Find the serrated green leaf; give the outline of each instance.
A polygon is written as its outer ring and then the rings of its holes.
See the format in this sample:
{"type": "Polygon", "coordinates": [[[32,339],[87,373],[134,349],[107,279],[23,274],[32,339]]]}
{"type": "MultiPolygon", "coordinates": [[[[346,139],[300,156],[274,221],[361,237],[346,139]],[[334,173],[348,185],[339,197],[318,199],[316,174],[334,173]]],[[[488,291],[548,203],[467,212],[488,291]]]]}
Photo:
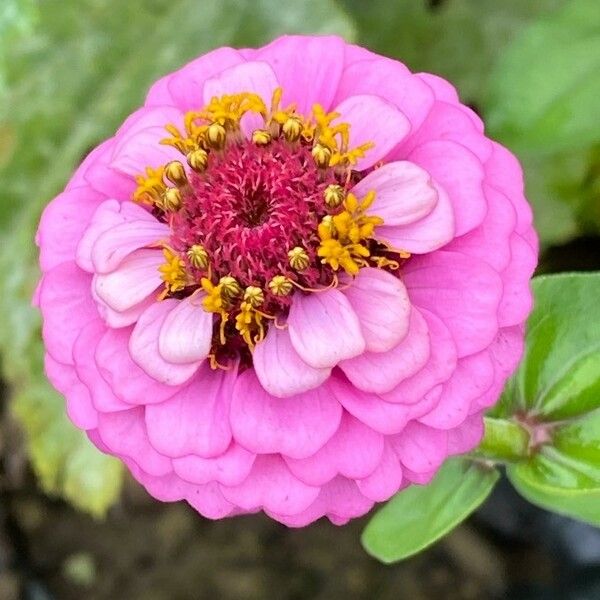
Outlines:
{"type": "Polygon", "coordinates": [[[582,148],[600,140],[600,123],[597,118],[600,89],[600,4],[595,0],[573,0],[565,4],[564,8],[547,18],[541,19],[522,32],[502,57],[493,73],[486,114],[490,131],[515,149],[547,153],[557,150],[582,148]]]}
{"type": "MultiPolygon", "coordinates": [[[[13,406],[26,431],[33,466],[47,492],[63,495],[77,506],[99,515],[117,498],[121,480],[120,462],[100,454],[85,437],[70,424],[64,413],[64,403],[43,380],[42,355],[38,313],[29,305],[38,277],[34,232],[42,207],[63,187],[75,167],[90,148],[113,133],[120,122],[140,104],[149,85],[164,73],[219,45],[247,46],[265,43],[281,33],[338,33],[351,40],[354,33],[352,21],[332,0],[311,0],[301,3],[290,0],[261,0],[241,4],[235,0],[130,0],[50,0],[35,5],[39,13],[30,23],[29,35],[14,39],[0,50],[5,52],[7,91],[0,104],[0,229],[4,229],[0,264],[0,347],[5,376],[15,391],[13,406]]],[[[26,7],[30,1],[2,3],[0,15],[11,5],[26,7]]]]}
{"type": "Polygon", "coordinates": [[[411,556],[437,541],[470,515],[490,494],[499,476],[498,471],[459,459],[451,459],[444,465],[431,483],[425,486],[414,486],[400,492],[375,514],[362,534],[362,542],[367,552],[385,563],[391,563],[411,556]]]}

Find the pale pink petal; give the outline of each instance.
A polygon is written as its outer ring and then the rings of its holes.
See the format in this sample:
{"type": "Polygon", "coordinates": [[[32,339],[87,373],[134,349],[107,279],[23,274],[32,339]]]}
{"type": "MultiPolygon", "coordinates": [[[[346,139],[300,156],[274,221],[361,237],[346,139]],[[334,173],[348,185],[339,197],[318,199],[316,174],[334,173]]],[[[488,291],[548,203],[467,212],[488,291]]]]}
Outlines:
{"type": "MultiPolygon", "coordinates": [[[[268,109],[275,90],[279,84],[273,69],[265,62],[247,62],[226,69],[217,76],[206,81],[204,85],[203,93],[204,103],[208,104],[212,98],[228,94],[235,94],[243,92],[249,92],[257,94],[264,100],[268,109]]],[[[264,127],[264,121],[259,115],[247,113],[242,120],[241,127],[247,137],[250,137],[253,131],[264,127]]]]}
{"type": "Polygon", "coordinates": [[[233,486],[241,484],[249,474],[255,461],[256,455],[247,451],[237,443],[232,442],[228,449],[221,455],[211,458],[203,458],[199,456],[191,455],[173,459],[173,466],[175,473],[185,480],[195,484],[205,484],[214,481],[229,486],[233,486]]]}
{"type": "Polygon", "coordinates": [[[98,420],[98,432],[104,444],[116,455],[130,458],[146,472],[153,475],[165,475],[172,471],[170,459],[158,453],[149,442],[144,421],[144,408],[138,407],[129,410],[109,413],[99,413],[98,420]]]}
{"type": "Polygon", "coordinates": [[[499,275],[488,265],[478,259],[454,252],[439,251],[434,254],[421,257],[413,257],[406,265],[404,271],[404,280],[412,302],[416,305],[429,310],[441,318],[452,334],[460,357],[480,351],[489,345],[494,338],[498,329],[497,311],[502,294],[502,282],[499,275]]]}
{"type": "Polygon", "coordinates": [[[204,294],[195,294],[180,301],[176,306],[167,316],[160,330],[158,345],[159,352],[163,359],[170,363],[183,364],[204,360],[209,354],[212,342],[213,322],[213,314],[204,310],[201,304],[204,294]]]}
{"type": "Polygon", "coordinates": [[[359,389],[370,392],[382,393],[390,391],[403,380],[419,371],[426,363],[430,355],[430,341],[427,323],[419,311],[413,307],[411,311],[409,329],[408,333],[400,343],[389,351],[380,353],[366,352],[359,356],[348,360],[342,361],[339,365],[351,382],[359,389]]]}
{"type": "Polygon", "coordinates": [[[408,333],[411,308],[406,288],[399,278],[381,269],[369,268],[363,268],[355,278],[349,282],[349,287],[343,292],[360,320],[361,331],[366,343],[365,350],[371,352],[385,352],[395,347],[408,333]]]}
{"type": "Polygon", "coordinates": [[[409,224],[419,220],[431,213],[438,200],[438,194],[432,183],[430,175],[420,167],[407,161],[395,161],[384,165],[374,170],[352,188],[351,192],[359,198],[364,197],[369,191],[376,191],[375,200],[369,209],[369,213],[381,217],[388,226],[409,224]]]}
{"type": "Polygon", "coordinates": [[[120,224],[135,221],[146,221],[150,223],[156,222],[155,217],[139,205],[129,202],[120,202],[111,198],[100,204],[94,213],[77,246],[76,261],[80,268],[91,273],[96,272],[92,259],[92,249],[99,237],[105,232],[120,224]]]}
{"type": "Polygon", "coordinates": [[[419,127],[430,111],[434,101],[434,96],[429,86],[413,74],[402,64],[397,61],[371,54],[363,57],[345,68],[336,97],[336,103],[351,95],[374,93],[388,101],[398,108],[409,119],[413,132],[419,127]]]}
{"type": "Polygon", "coordinates": [[[93,286],[91,292],[97,306],[98,311],[105,324],[112,328],[118,328],[127,327],[136,323],[143,312],[158,300],[152,295],[148,296],[141,302],[124,311],[117,311],[109,306],[97,295],[93,286]]]}
{"type": "Polygon", "coordinates": [[[394,226],[383,225],[376,229],[376,237],[399,251],[403,250],[415,254],[424,254],[429,253],[440,248],[452,240],[455,234],[455,221],[453,207],[445,190],[436,183],[432,182],[437,194],[438,201],[433,209],[428,215],[417,221],[406,225],[394,226]]]}
{"type": "Polygon", "coordinates": [[[132,360],[150,376],[158,382],[173,386],[180,385],[189,380],[196,372],[202,361],[200,360],[185,364],[177,364],[166,361],[159,352],[159,335],[165,321],[171,311],[180,304],[177,299],[167,299],[150,306],[140,317],[132,332],[129,342],[129,350],[132,360]]]}
{"type": "Polygon", "coordinates": [[[417,422],[410,422],[401,434],[388,438],[399,459],[406,468],[417,473],[428,473],[439,468],[447,454],[447,432],[431,428],[417,422]]]}
{"type": "Polygon", "coordinates": [[[467,418],[471,404],[478,398],[485,394],[492,385],[494,380],[494,366],[487,350],[461,359],[459,360],[456,371],[452,377],[445,385],[438,404],[433,410],[419,419],[421,423],[439,429],[451,429],[458,426],[467,418]]]}
{"type": "Polygon", "coordinates": [[[377,95],[354,95],[342,101],[334,110],[342,115],[338,121],[350,124],[350,149],[355,148],[363,144],[371,142],[376,145],[366,153],[364,158],[357,160],[356,169],[360,171],[367,169],[386,157],[393,148],[403,140],[410,130],[410,124],[406,116],[392,104],[377,95]]]}
{"type": "Polygon", "coordinates": [[[295,294],[289,313],[288,322],[290,339],[296,351],[304,362],[317,369],[333,367],[342,360],[361,354],[365,348],[365,341],[362,335],[359,320],[349,301],[337,288],[323,292],[308,294],[295,294]]]}
{"type": "Polygon", "coordinates": [[[45,274],[40,290],[39,301],[43,319],[42,333],[47,352],[57,361],[64,364],[73,364],[72,350],[74,342],[82,328],[88,323],[98,319],[98,312],[90,294],[91,276],[80,270],[74,262],[64,262],[45,274]]]}
{"type": "Polygon", "coordinates": [[[377,468],[367,477],[356,481],[358,488],[363,495],[372,500],[378,502],[386,501],[398,491],[402,484],[403,473],[401,464],[390,444],[386,442],[381,460],[377,468]]]}
{"type": "MultiPolygon", "coordinates": [[[[227,47],[220,47],[192,61],[176,72],[171,75],[166,85],[173,104],[183,111],[198,110],[203,106],[203,90],[205,81],[209,78],[217,76],[221,72],[243,62],[243,58],[237,50],[227,47]]],[[[152,95],[152,89],[146,101],[146,106],[150,102],[154,105],[161,104],[159,89],[152,95]]]]}
{"type": "Polygon", "coordinates": [[[40,268],[45,272],[64,262],[73,260],[77,246],[84,232],[86,224],[90,219],[104,198],[101,194],[87,187],[78,187],[64,192],[55,198],[44,210],[37,231],[36,242],[40,248],[40,268]]]}
{"type": "Polygon", "coordinates": [[[463,146],[451,141],[430,141],[414,149],[408,156],[408,160],[419,165],[429,172],[433,179],[447,192],[450,199],[455,217],[456,236],[462,235],[479,225],[483,220],[487,211],[487,203],[483,189],[484,173],[483,165],[477,156],[463,146]]]}
{"type": "Polygon", "coordinates": [[[273,395],[281,398],[295,395],[319,386],[330,376],[331,368],[318,369],[310,366],[302,360],[292,345],[288,331],[271,325],[264,340],[256,345],[253,352],[253,366],[259,381],[266,391],[273,395]]]}
{"type": "Polygon", "coordinates": [[[453,455],[462,454],[468,452],[476,447],[480,442],[484,434],[484,429],[483,414],[479,413],[471,416],[467,419],[458,427],[448,432],[448,454],[453,455]]]}
{"type": "Polygon", "coordinates": [[[312,455],[303,459],[284,458],[292,473],[306,484],[320,486],[330,481],[339,474],[352,479],[361,479],[371,474],[378,465],[382,457],[384,437],[344,411],[338,431],[334,435],[325,445],[312,455]]]}
{"type": "Polygon", "coordinates": [[[282,105],[285,107],[292,103],[296,104],[297,111],[301,114],[308,114],[316,103],[321,104],[326,111],[331,107],[344,66],[344,51],[345,43],[341,38],[334,36],[283,36],[257,51],[254,60],[269,62],[283,91],[282,105]]]}
{"type": "Polygon", "coordinates": [[[114,310],[121,312],[125,312],[146,299],[151,294],[161,285],[162,280],[158,268],[166,261],[160,249],[155,249],[141,249],[132,253],[121,263],[117,269],[107,274],[101,274],[94,277],[94,290],[98,297],[114,310]]]}
{"type": "Polygon", "coordinates": [[[108,329],[99,341],[95,351],[95,359],[100,373],[118,398],[123,401],[135,405],[145,405],[163,401],[172,396],[179,388],[161,383],[152,378],[132,360],[128,347],[131,334],[131,328],[123,328],[121,329],[108,329]]]}
{"type": "Polygon", "coordinates": [[[116,226],[101,234],[93,245],[92,252],[92,261],[96,272],[104,274],[115,270],[129,254],[140,248],[156,245],[161,241],[167,241],[170,236],[170,228],[165,224],[158,222],[149,222],[144,220],[127,222],[116,226]]]}
{"type": "Polygon", "coordinates": [[[213,370],[205,363],[191,383],[180,390],[166,401],[146,407],[145,418],[149,438],[154,448],[164,455],[175,458],[191,454],[207,458],[218,456],[225,452],[231,441],[231,430],[229,424],[229,408],[233,387],[237,374],[237,368],[213,370]]]}
{"type": "Polygon", "coordinates": [[[327,442],[338,429],[342,412],[341,406],[332,396],[326,385],[290,398],[276,398],[265,391],[252,370],[247,370],[239,376],[233,394],[230,418],[234,439],[247,449],[258,454],[279,453],[295,458],[304,458],[313,454],[327,442]]]}
{"type": "Polygon", "coordinates": [[[246,510],[251,510],[262,507],[266,510],[270,510],[283,515],[293,515],[306,509],[317,498],[320,488],[306,485],[293,476],[280,456],[272,455],[263,455],[257,457],[250,474],[242,483],[236,486],[220,486],[222,493],[226,499],[246,510]]]}

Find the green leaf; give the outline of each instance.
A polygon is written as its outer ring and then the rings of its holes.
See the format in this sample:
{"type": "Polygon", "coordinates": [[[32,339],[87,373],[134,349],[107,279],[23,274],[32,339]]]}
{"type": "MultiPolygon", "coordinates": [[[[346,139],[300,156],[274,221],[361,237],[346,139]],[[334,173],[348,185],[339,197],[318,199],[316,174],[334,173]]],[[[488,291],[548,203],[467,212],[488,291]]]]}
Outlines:
{"type": "Polygon", "coordinates": [[[506,387],[500,405],[493,411],[494,415],[510,422],[514,420],[529,431],[531,438],[529,450],[519,462],[507,465],[507,474],[514,485],[527,499],[545,508],[592,523],[600,526],[600,402],[600,273],[579,273],[539,277],[534,280],[535,308],[528,321],[526,339],[526,351],[520,367],[506,387]]]}
{"type": "Polygon", "coordinates": [[[571,0],[558,12],[533,24],[523,31],[503,55],[493,73],[487,108],[487,120],[491,133],[515,149],[547,153],[558,150],[582,148],[600,140],[600,123],[597,117],[600,88],[600,4],[595,0],[571,0]]]}
{"type": "Polygon", "coordinates": [[[390,563],[413,555],[440,539],[470,515],[490,494],[499,476],[498,471],[461,459],[450,459],[440,470],[433,481],[425,486],[413,486],[399,493],[375,514],[363,532],[362,542],[367,552],[385,563],[390,563]]]}
{"type": "Polygon", "coordinates": [[[121,481],[121,463],[98,452],[83,434],[70,424],[64,413],[64,402],[44,380],[39,315],[29,304],[39,275],[33,237],[41,209],[65,184],[75,167],[91,147],[112,134],[120,122],[141,103],[147,89],[155,79],[218,45],[246,46],[265,43],[283,32],[338,33],[351,40],[354,34],[352,21],[332,0],[262,0],[241,4],[235,0],[60,0],[34,3],[28,0],[1,0],[0,29],[7,14],[12,15],[11,30],[30,34],[0,39],[0,57],[7,86],[0,102],[0,229],[4,229],[0,259],[0,345],[4,374],[14,390],[13,410],[24,427],[33,466],[43,486],[49,493],[58,494],[98,516],[118,497],[121,481]],[[28,6],[36,7],[36,15],[27,13],[28,6]]]}

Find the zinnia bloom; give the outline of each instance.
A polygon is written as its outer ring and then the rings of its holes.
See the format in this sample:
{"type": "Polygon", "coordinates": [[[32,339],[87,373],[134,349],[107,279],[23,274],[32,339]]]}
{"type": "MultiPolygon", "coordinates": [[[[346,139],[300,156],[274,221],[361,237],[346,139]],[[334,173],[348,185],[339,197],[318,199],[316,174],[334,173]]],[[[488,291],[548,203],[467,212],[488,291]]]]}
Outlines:
{"type": "Polygon", "coordinates": [[[428,483],[447,456],[471,450],[482,436],[482,412],[495,402],[522,352],[523,325],[531,306],[529,280],[536,263],[537,245],[518,163],[506,149],[484,136],[482,120],[459,101],[454,87],[434,74],[412,74],[404,65],[332,37],[283,37],[258,50],[217,49],[158,81],[149,91],[144,106],[128,117],[115,135],[90,153],[61,194],[45,208],[38,234],[43,275],[37,298],[42,313],[48,377],[65,396],[70,417],[102,451],[118,456],[153,496],[164,501],[185,500],[209,519],[262,510],[289,526],[302,526],[324,515],[337,525],[363,514],[407,485],[428,483]]]}

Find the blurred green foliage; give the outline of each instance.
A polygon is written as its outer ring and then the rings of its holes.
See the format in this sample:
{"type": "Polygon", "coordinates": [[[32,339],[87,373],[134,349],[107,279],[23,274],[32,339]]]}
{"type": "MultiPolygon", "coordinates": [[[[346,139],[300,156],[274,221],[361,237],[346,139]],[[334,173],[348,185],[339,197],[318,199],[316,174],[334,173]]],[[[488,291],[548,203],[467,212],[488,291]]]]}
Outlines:
{"type": "Polygon", "coordinates": [[[86,438],[67,423],[62,402],[43,379],[38,314],[28,305],[38,277],[33,235],[42,207],[62,188],[86,151],[111,134],[126,115],[139,105],[149,85],[158,77],[218,45],[242,46],[263,44],[283,32],[335,33],[405,62],[411,69],[435,72],[453,81],[463,98],[487,119],[489,133],[514,148],[525,165],[528,193],[534,205],[542,242],[546,245],[564,242],[582,233],[597,233],[600,227],[600,140],[598,115],[600,83],[600,4],[595,0],[444,0],[435,3],[422,0],[203,0],[1,0],[0,13],[0,234],[3,240],[0,255],[0,344],[5,376],[15,389],[13,408],[27,431],[32,463],[46,490],[63,496],[98,515],[118,496],[120,476],[118,464],[92,450],[86,438]]]}

